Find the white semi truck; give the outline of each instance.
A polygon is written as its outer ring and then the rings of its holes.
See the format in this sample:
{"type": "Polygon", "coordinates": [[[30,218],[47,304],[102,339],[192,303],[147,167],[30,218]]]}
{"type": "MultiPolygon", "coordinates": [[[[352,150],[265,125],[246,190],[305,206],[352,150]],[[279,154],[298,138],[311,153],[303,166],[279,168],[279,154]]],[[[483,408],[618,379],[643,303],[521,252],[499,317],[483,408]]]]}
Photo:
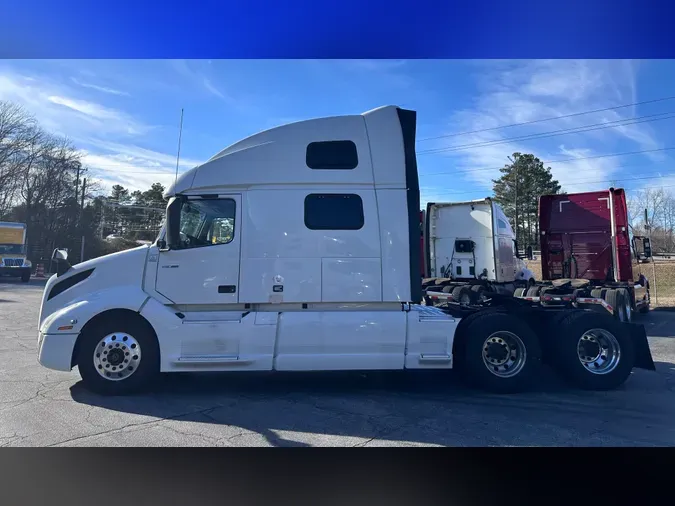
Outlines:
{"type": "Polygon", "coordinates": [[[416,112],[388,105],[362,114],[314,119],[280,126],[237,142],[181,176],[167,192],[166,222],[155,243],[69,266],[65,252],[54,251],[59,271],[45,285],[39,318],[38,359],[43,366],[66,372],[77,366],[86,388],[105,394],[124,394],[146,387],[162,372],[205,371],[275,371],[459,369],[468,380],[495,392],[514,392],[536,383],[541,360],[548,360],[566,377],[583,388],[608,389],[623,383],[634,367],[654,368],[644,329],[594,312],[544,308],[513,297],[490,297],[459,315],[421,305],[419,193],[415,148],[416,112]]]}
{"type": "Polygon", "coordinates": [[[424,272],[423,287],[426,291],[425,302],[429,305],[435,302],[454,301],[463,304],[474,304],[488,291],[511,296],[517,288],[533,286],[535,281],[534,273],[526,267],[524,260],[520,257],[515,235],[504,212],[499,205],[490,198],[465,202],[443,203],[428,203],[423,214],[423,236],[424,272]]]}

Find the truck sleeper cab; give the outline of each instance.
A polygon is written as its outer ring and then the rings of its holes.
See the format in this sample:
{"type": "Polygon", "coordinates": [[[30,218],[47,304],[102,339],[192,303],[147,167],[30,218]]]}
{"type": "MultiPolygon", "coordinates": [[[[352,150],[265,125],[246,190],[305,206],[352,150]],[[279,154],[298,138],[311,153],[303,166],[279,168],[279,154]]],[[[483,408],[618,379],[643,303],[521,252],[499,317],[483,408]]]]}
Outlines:
{"type": "MultiPolygon", "coordinates": [[[[144,388],[161,372],[196,371],[274,371],[448,369],[456,365],[472,382],[499,393],[522,390],[534,382],[543,351],[542,331],[526,320],[536,320],[547,329],[554,312],[536,314],[510,297],[506,306],[494,301],[465,318],[421,305],[419,191],[415,150],[416,113],[389,105],[360,115],[323,118],[282,125],[238,142],[182,175],[168,191],[166,222],[155,243],[69,266],[65,252],[53,252],[60,270],[46,284],[39,317],[38,360],[45,367],[66,371],[77,365],[86,387],[104,394],[125,394],[144,388]]],[[[653,367],[642,327],[621,325],[601,315],[560,312],[569,318],[556,327],[565,329],[557,345],[572,364],[568,377],[587,388],[610,388],[623,382],[634,366],[653,367]],[[577,357],[577,342],[599,327],[620,346],[621,356],[599,376],[577,357]]],[[[603,363],[601,347],[595,347],[595,363],[603,363]]]]}

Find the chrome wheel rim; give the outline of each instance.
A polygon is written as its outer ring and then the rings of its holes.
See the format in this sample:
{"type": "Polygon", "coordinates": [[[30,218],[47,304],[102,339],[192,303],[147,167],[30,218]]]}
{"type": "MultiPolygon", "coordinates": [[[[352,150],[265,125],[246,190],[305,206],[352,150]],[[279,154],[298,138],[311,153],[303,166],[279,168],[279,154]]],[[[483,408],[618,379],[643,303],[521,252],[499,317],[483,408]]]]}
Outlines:
{"type": "Polygon", "coordinates": [[[94,366],[100,376],[110,381],[120,381],[126,379],[130,376],[137,370],[141,360],[141,349],[137,340],[132,336],[126,333],[120,332],[116,332],[108,335],[101,339],[94,350],[93,357],[94,366]]]}
{"type": "Polygon", "coordinates": [[[485,341],[483,345],[483,360],[485,365],[490,372],[495,375],[502,378],[508,378],[517,375],[524,367],[526,360],[526,349],[524,343],[517,335],[507,331],[499,331],[490,335],[485,341]]]}
{"type": "Polygon", "coordinates": [[[582,365],[591,373],[600,375],[609,373],[616,369],[620,361],[621,350],[617,339],[612,333],[604,329],[590,329],[583,334],[578,343],[577,348],[577,352],[578,358],[582,365]]]}

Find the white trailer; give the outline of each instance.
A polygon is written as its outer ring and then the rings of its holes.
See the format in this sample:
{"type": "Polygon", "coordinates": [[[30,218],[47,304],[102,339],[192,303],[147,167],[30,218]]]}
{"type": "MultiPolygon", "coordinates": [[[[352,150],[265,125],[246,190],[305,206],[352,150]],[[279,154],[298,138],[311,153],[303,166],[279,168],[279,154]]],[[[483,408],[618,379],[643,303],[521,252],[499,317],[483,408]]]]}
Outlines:
{"type": "Polygon", "coordinates": [[[465,202],[443,203],[428,203],[424,215],[423,232],[425,277],[423,281],[427,304],[437,301],[452,300],[465,304],[471,304],[479,300],[484,292],[496,292],[511,296],[518,287],[534,286],[534,273],[526,267],[524,260],[520,257],[515,235],[504,212],[499,205],[490,198],[465,202]]]}
{"type": "Polygon", "coordinates": [[[537,371],[549,343],[554,342],[566,376],[587,388],[611,388],[625,381],[633,367],[654,368],[643,328],[586,312],[532,308],[515,298],[491,299],[465,318],[421,305],[419,211],[420,207],[415,147],[416,113],[389,105],[360,115],[323,118],[289,124],[256,134],[227,148],[202,165],[183,174],[169,190],[165,225],[155,243],[69,266],[64,252],[53,252],[60,269],[46,284],[39,317],[38,359],[43,366],[66,372],[76,365],[86,387],[104,394],[125,394],[145,387],[162,372],[203,371],[272,371],[447,369],[457,366],[471,381],[496,392],[520,391],[536,381],[537,371]],[[580,356],[578,343],[596,335],[599,329],[612,339],[620,358],[605,366],[602,344],[580,356]],[[594,353],[596,357],[594,369],[583,362],[594,353]]]}

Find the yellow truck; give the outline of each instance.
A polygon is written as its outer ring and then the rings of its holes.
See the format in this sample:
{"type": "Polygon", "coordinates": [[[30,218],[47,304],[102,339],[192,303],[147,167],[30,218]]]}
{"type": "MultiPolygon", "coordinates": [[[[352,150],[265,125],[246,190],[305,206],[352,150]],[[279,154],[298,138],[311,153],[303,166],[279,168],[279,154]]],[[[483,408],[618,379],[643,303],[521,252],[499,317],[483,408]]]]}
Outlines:
{"type": "Polygon", "coordinates": [[[5,276],[20,277],[22,282],[29,282],[31,274],[31,263],[26,257],[26,225],[22,223],[6,222],[0,222],[0,276],[5,276]]]}

